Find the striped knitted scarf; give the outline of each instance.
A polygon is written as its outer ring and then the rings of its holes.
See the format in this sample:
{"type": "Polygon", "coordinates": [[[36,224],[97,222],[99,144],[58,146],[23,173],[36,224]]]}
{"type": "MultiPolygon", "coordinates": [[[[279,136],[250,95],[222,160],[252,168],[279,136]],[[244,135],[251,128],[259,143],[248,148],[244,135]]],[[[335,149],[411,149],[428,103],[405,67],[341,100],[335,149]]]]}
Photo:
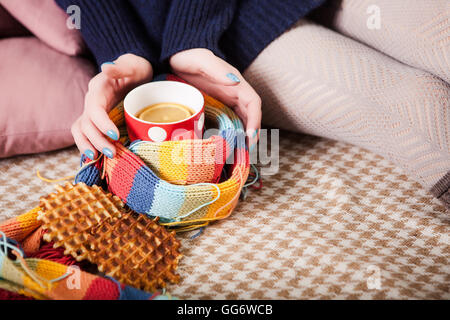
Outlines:
{"type": "MultiPolygon", "coordinates": [[[[217,124],[218,128],[217,134],[202,140],[171,141],[158,143],[140,141],[129,144],[124,120],[123,105],[120,104],[110,112],[110,117],[120,130],[121,138],[116,144],[117,154],[114,159],[102,158],[92,162],[82,156],[82,168],[75,178],[75,182],[83,182],[89,185],[102,185],[118,196],[134,211],[154,217],[159,216],[164,225],[178,227],[178,230],[190,230],[206,225],[212,221],[228,217],[238,203],[240,193],[249,175],[249,156],[242,123],[233,111],[218,101],[204,94],[205,102],[205,112],[207,119],[217,124]],[[219,181],[225,171],[228,177],[223,181],[219,181]]],[[[41,208],[37,207],[29,212],[0,224],[0,288],[37,299],[138,299],[169,298],[158,293],[150,294],[121,284],[112,279],[107,279],[64,264],[44,259],[26,258],[26,252],[38,250],[42,232],[36,215],[41,208]]],[[[173,76],[165,76],[167,80],[183,81],[173,76]]]]}
{"type": "MultiPolygon", "coordinates": [[[[42,235],[39,231],[40,223],[37,219],[37,215],[40,208],[36,208],[29,212],[0,224],[0,288],[9,292],[36,299],[75,300],[134,300],[167,299],[172,297],[158,293],[148,293],[119,283],[113,279],[105,278],[84,271],[70,263],[66,265],[45,259],[27,258],[26,254],[39,253],[39,245],[42,235]]],[[[8,297],[15,297],[11,293],[8,297]]]]}
{"type": "MultiPolygon", "coordinates": [[[[245,141],[245,135],[241,121],[233,111],[208,95],[204,94],[206,119],[218,125],[218,133],[207,139],[199,140],[170,141],[157,143],[153,142],[135,142],[128,146],[125,125],[122,103],[110,112],[110,117],[121,131],[121,141],[116,143],[117,155],[112,159],[104,157],[93,165],[84,167],[76,177],[76,182],[83,182],[89,185],[105,183],[112,193],[116,195],[134,211],[154,217],[160,217],[163,225],[175,226],[183,230],[192,229],[205,225],[212,221],[228,217],[238,203],[240,193],[249,175],[249,156],[245,141]],[[232,163],[228,179],[220,183],[216,183],[220,177],[225,162],[232,163]]],[[[181,80],[173,76],[166,76],[167,80],[181,80]]],[[[87,162],[83,157],[82,162],[87,162]]]]}

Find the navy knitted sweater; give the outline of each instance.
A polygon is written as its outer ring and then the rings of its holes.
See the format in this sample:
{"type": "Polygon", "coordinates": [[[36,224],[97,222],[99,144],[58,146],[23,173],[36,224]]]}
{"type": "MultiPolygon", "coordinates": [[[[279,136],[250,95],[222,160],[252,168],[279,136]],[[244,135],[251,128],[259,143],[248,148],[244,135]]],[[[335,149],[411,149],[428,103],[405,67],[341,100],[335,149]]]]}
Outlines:
{"type": "Polygon", "coordinates": [[[55,0],[65,10],[72,5],[78,5],[81,10],[81,34],[95,57],[98,64],[113,60],[125,53],[133,53],[149,60],[157,73],[167,71],[167,59],[177,52],[192,48],[207,48],[242,71],[246,68],[267,45],[301,18],[326,1],[324,0],[55,0]]]}

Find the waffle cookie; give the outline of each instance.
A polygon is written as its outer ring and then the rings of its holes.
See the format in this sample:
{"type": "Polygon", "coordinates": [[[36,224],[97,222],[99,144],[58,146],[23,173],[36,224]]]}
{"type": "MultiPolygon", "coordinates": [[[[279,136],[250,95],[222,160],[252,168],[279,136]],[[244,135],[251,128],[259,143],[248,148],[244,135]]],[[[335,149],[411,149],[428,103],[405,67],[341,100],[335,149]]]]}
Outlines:
{"type": "Polygon", "coordinates": [[[47,231],[43,240],[55,242],[55,247],[63,246],[66,254],[70,254],[80,261],[85,259],[97,265],[99,270],[125,284],[148,291],[152,291],[165,286],[167,282],[177,283],[180,277],[174,273],[181,255],[178,251],[180,244],[174,235],[148,217],[126,209],[121,200],[97,186],[89,187],[82,183],[74,185],[67,183],[64,187],[56,186],[57,192],[41,199],[40,205],[42,209],[38,217],[47,231]]]}
{"type": "Polygon", "coordinates": [[[89,187],[82,182],[74,186],[68,182],[63,186],[55,185],[57,192],[41,198],[40,203],[41,211],[38,215],[37,219],[43,222],[44,228],[48,231],[44,234],[43,239],[48,242],[54,241],[56,247],[65,247],[65,255],[72,255],[79,261],[86,259],[90,260],[90,245],[93,239],[90,232],[93,227],[108,219],[121,217],[124,206],[123,202],[117,197],[105,192],[98,186],[89,187]]]}

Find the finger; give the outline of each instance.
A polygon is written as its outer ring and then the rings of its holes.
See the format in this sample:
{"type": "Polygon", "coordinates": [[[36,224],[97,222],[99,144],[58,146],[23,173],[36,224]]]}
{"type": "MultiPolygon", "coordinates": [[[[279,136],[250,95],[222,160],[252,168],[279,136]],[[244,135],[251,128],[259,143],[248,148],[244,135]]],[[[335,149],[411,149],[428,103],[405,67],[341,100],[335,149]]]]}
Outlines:
{"type": "Polygon", "coordinates": [[[201,60],[198,66],[198,73],[212,82],[218,85],[231,86],[238,86],[241,82],[241,76],[239,72],[234,68],[223,60],[215,56],[212,58],[201,60]]]}
{"type": "Polygon", "coordinates": [[[240,84],[242,76],[237,69],[232,66],[222,59],[213,54],[210,50],[202,49],[194,49],[176,54],[170,61],[172,67],[177,70],[193,75],[199,75],[216,84],[227,86],[235,86],[240,84]]]}
{"type": "Polygon", "coordinates": [[[194,75],[182,73],[177,73],[177,75],[184,79],[207,94],[216,99],[220,101],[226,105],[232,108],[243,122],[245,127],[247,120],[247,111],[246,107],[241,104],[241,106],[238,106],[237,102],[239,98],[239,90],[240,86],[228,86],[218,85],[209,81],[200,75],[194,75]]]}
{"type": "Polygon", "coordinates": [[[131,54],[126,54],[119,57],[116,61],[104,63],[101,67],[103,72],[110,78],[115,79],[128,78],[132,78],[135,82],[139,82],[150,81],[153,74],[151,65],[148,61],[141,57],[131,54]]]}
{"type": "Polygon", "coordinates": [[[234,106],[235,101],[237,101],[238,97],[238,90],[239,86],[225,86],[218,84],[212,82],[200,75],[194,75],[186,73],[179,72],[175,73],[180,77],[184,79],[195,87],[198,88],[207,94],[211,96],[229,106],[234,106]]]}
{"type": "Polygon", "coordinates": [[[80,152],[81,153],[85,155],[90,159],[92,160],[96,159],[98,154],[96,150],[86,137],[82,132],[81,130],[80,119],[78,119],[72,126],[71,131],[72,135],[77,146],[80,152]]]}
{"type": "Polygon", "coordinates": [[[239,93],[239,98],[237,104],[237,109],[245,109],[246,118],[244,123],[248,140],[250,151],[253,149],[259,139],[260,128],[262,115],[261,108],[261,99],[251,86],[244,80],[241,89],[239,93]]]}
{"type": "Polygon", "coordinates": [[[110,138],[115,141],[119,140],[120,134],[118,128],[110,118],[106,110],[108,106],[106,99],[103,95],[92,92],[89,92],[86,97],[86,102],[85,112],[89,118],[102,133],[110,138]]]}
{"type": "Polygon", "coordinates": [[[101,151],[103,154],[109,158],[114,158],[116,150],[112,143],[107,140],[106,138],[91,121],[87,116],[83,116],[81,122],[81,131],[97,150],[101,151]]]}
{"type": "Polygon", "coordinates": [[[249,101],[245,103],[247,111],[246,131],[250,137],[256,139],[256,142],[259,138],[259,130],[260,130],[262,114],[261,109],[261,100],[258,95],[252,95],[249,101]]]}
{"type": "Polygon", "coordinates": [[[248,118],[246,129],[246,134],[248,138],[248,145],[251,153],[258,142],[260,135],[260,130],[261,118],[260,114],[261,112],[257,101],[252,101],[248,106],[248,112],[247,110],[248,118]]]}
{"type": "Polygon", "coordinates": [[[248,138],[249,144],[255,144],[259,138],[261,118],[261,99],[252,87],[244,79],[241,85],[233,87],[218,85],[209,81],[200,75],[194,75],[182,73],[176,73],[180,76],[209,95],[217,99],[232,108],[243,122],[248,138]]]}

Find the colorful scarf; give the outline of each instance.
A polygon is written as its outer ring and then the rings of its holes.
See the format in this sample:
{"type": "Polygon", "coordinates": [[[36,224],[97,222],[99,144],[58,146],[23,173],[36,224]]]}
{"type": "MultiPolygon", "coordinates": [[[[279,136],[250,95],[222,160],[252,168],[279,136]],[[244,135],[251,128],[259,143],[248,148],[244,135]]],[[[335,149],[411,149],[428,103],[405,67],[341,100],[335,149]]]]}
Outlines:
{"type": "MultiPolygon", "coordinates": [[[[0,224],[0,288],[17,294],[36,299],[77,300],[138,300],[161,299],[171,299],[170,295],[164,295],[159,292],[149,293],[121,284],[111,278],[105,278],[84,271],[77,266],[71,257],[66,257],[67,265],[46,259],[28,258],[26,254],[38,256],[42,234],[40,227],[40,222],[36,219],[39,209],[35,209],[27,213],[4,222],[0,224]]],[[[6,297],[13,297],[20,298],[20,296],[4,295],[6,297]]]]}
{"type": "MultiPolygon", "coordinates": [[[[110,112],[110,117],[121,130],[122,140],[116,144],[117,153],[113,159],[104,158],[92,167],[86,167],[77,174],[76,182],[93,183],[100,183],[103,174],[109,191],[116,195],[134,211],[154,217],[160,217],[163,225],[170,226],[180,226],[186,229],[193,229],[207,224],[212,221],[228,217],[238,203],[240,193],[249,175],[249,156],[245,141],[245,135],[241,121],[233,111],[218,101],[205,94],[205,113],[208,120],[218,123],[218,134],[207,139],[202,140],[172,141],[156,143],[152,142],[133,142],[129,148],[125,147],[127,139],[122,103],[110,112]],[[233,164],[230,169],[231,173],[227,180],[221,183],[215,183],[219,178],[226,160],[230,161],[230,155],[233,164]],[[203,155],[193,162],[195,154],[203,155]],[[177,156],[173,156],[175,151],[177,156]]],[[[168,80],[183,81],[178,78],[167,76],[168,80]]]]}

